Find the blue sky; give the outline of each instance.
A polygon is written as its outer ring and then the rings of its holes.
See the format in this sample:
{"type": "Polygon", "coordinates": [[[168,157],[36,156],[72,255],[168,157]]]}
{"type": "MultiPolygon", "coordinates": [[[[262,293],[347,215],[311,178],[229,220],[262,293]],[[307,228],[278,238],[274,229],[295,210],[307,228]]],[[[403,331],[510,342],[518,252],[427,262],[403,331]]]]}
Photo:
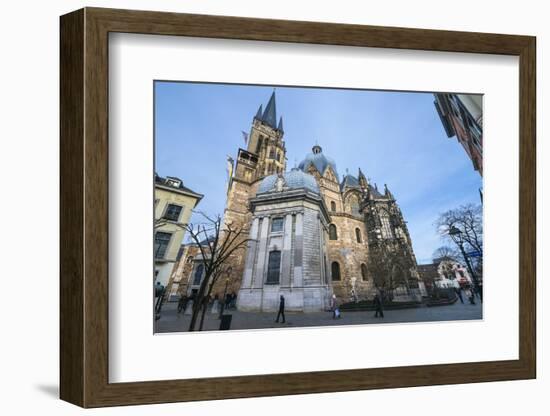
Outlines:
{"type": "MultiPolygon", "coordinates": [[[[418,263],[430,262],[433,251],[443,244],[433,225],[439,213],[466,203],[480,203],[478,190],[482,185],[482,180],[464,151],[455,138],[447,138],[433,104],[433,94],[425,93],[280,87],[276,88],[277,117],[283,116],[288,163],[287,171],[302,160],[316,142],[321,145],[325,154],[335,160],[340,178],[348,171],[356,176],[359,167],[382,190],[385,182],[398,201],[408,225],[418,263]]],[[[162,176],[175,176],[181,178],[186,186],[205,195],[197,208],[211,215],[222,214],[225,205],[226,157],[230,155],[235,158],[239,147],[245,147],[241,131],[249,132],[252,120],[260,104],[266,105],[274,87],[259,86],[170,82],[155,82],[155,170],[162,176]]]]}

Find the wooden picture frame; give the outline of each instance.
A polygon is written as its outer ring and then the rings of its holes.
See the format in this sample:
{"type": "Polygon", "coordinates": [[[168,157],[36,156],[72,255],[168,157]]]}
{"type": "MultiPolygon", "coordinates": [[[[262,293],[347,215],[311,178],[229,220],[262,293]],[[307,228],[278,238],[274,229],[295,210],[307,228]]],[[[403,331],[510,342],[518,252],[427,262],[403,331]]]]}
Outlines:
{"type": "Polygon", "coordinates": [[[312,393],[536,378],[536,273],[536,168],[535,129],[536,125],[535,68],[535,37],[428,30],[215,16],[91,8],[85,8],[60,17],[60,59],[61,71],[60,112],[61,158],[60,329],[60,395],[62,399],[83,407],[93,407],[312,393]],[[108,383],[108,194],[108,36],[110,32],[286,42],[508,55],[518,56],[520,70],[519,91],[520,136],[519,279],[519,359],[515,360],[298,373],[123,383],[108,383]]]}

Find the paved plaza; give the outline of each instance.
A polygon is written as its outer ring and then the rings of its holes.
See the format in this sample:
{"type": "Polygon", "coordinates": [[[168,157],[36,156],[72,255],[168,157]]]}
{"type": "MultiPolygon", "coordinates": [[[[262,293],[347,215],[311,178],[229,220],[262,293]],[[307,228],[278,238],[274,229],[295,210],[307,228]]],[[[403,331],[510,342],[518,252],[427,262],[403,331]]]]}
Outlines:
{"type": "MultiPolygon", "coordinates": [[[[476,320],[482,318],[482,305],[478,300],[474,306],[467,302],[461,304],[458,300],[454,305],[432,307],[422,306],[417,308],[396,310],[384,310],[384,318],[374,318],[374,311],[342,312],[341,319],[332,319],[332,312],[316,312],[312,313],[292,312],[286,312],[286,324],[274,323],[277,313],[241,312],[234,309],[225,312],[232,315],[231,330],[274,328],[290,328],[335,325],[366,324],[376,324],[464,320],[476,320]]],[[[187,332],[190,321],[190,315],[185,315],[177,312],[177,302],[163,304],[160,320],[156,321],[156,332],[187,332]]],[[[208,311],[206,315],[203,330],[218,330],[220,325],[219,315],[208,311]]]]}

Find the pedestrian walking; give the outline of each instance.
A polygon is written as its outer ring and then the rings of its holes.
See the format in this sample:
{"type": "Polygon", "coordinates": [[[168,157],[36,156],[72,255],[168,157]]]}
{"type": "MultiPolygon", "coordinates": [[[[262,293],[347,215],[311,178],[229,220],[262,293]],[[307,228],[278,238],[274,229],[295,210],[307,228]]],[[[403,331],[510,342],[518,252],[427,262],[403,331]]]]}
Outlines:
{"type": "Polygon", "coordinates": [[[457,295],[462,304],[464,304],[464,302],[462,294],[462,289],[463,288],[459,287],[455,289],[457,295]]]}
{"type": "Polygon", "coordinates": [[[379,318],[377,317],[383,318],[384,316],[382,304],[382,300],[378,292],[376,294],[373,301],[375,308],[375,313],[374,317],[377,318],[379,318]]]}
{"type": "Polygon", "coordinates": [[[178,302],[178,307],[177,312],[180,313],[185,310],[187,303],[188,299],[187,295],[183,294],[182,294],[178,302]]]}
{"type": "Polygon", "coordinates": [[[331,298],[330,304],[331,310],[333,313],[333,319],[336,319],[341,317],[340,311],[338,306],[337,299],[335,294],[333,294],[331,298]]]}
{"type": "Polygon", "coordinates": [[[467,289],[467,294],[470,304],[475,305],[475,296],[474,291],[470,288],[467,289]]]}
{"type": "Polygon", "coordinates": [[[283,295],[280,295],[280,299],[279,308],[276,320],[275,322],[277,323],[279,322],[279,318],[282,317],[282,323],[285,323],[285,299],[283,295]]]}
{"type": "Polygon", "coordinates": [[[219,314],[219,301],[217,293],[214,297],[212,304],[211,313],[214,314],[219,314]]]}

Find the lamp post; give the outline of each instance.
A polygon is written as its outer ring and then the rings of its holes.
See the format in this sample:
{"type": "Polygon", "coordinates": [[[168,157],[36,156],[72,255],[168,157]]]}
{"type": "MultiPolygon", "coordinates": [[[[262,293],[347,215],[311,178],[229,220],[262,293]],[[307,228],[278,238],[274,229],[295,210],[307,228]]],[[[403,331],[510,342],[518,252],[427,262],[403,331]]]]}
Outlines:
{"type": "Polygon", "coordinates": [[[226,300],[225,302],[227,291],[228,285],[230,280],[230,276],[232,271],[232,267],[230,265],[226,270],[227,278],[226,276],[224,292],[221,302],[222,304],[220,310],[219,318],[220,320],[224,312],[225,306],[226,300]]]}
{"type": "Polygon", "coordinates": [[[462,255],[466,263],[469,272],[472,277],[474,284],[476,293],[480,295],[481,300],[481,295],[479,283],[477,276],[474,272],[468,257],[464,249],[464,240],[462,235],[463,233],[461,230],[452,225],[448,232],[451,238],[459,248],[462,255]]]}

